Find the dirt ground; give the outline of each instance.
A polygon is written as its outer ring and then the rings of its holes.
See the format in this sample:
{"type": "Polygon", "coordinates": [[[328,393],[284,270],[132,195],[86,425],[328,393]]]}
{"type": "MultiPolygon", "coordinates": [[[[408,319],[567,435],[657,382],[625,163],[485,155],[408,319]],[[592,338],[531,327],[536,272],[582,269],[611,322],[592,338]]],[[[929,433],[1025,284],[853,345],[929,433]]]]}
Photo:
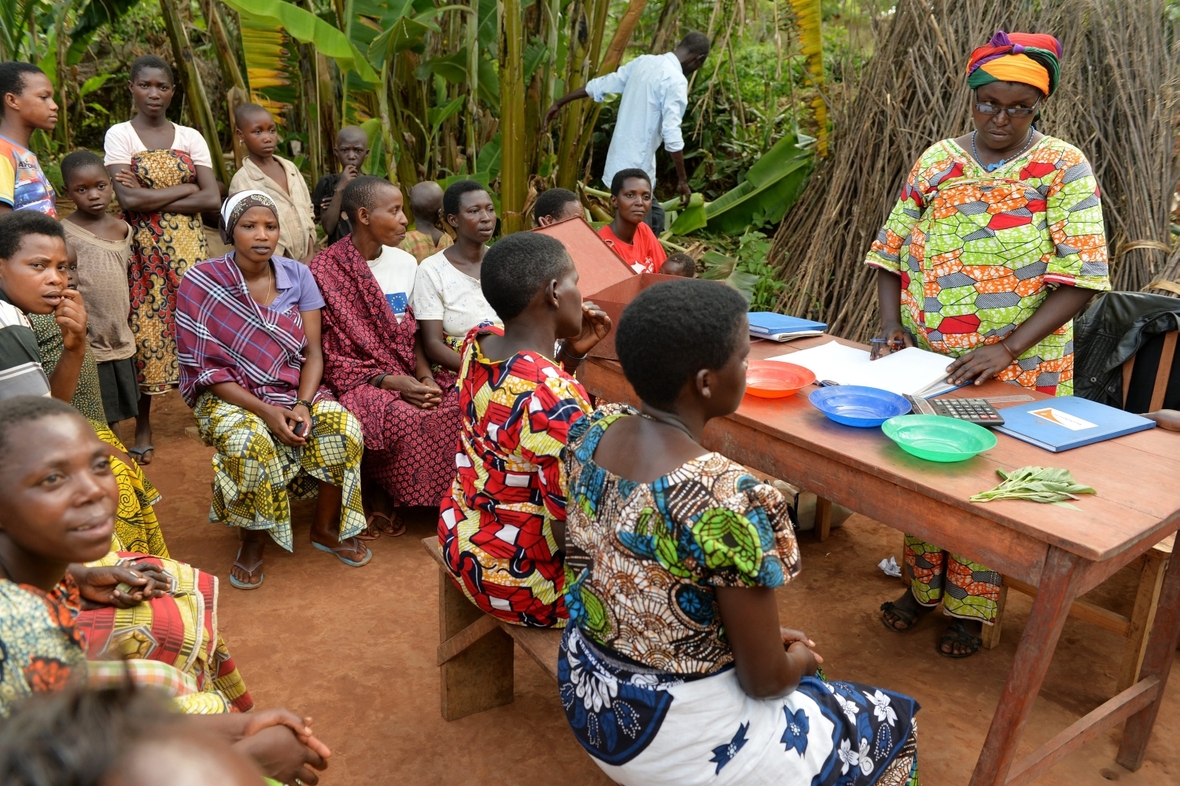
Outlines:
{"type": "MultiPolygon", "coordinates": [[[[293,555],[268,547],[264,587],[248,593],[231,588],[226,577],[237,547],[234,531],[208,522],[212,451],[185,432],[194,422],[181,398],[173,392],[153,403],[156,458],[145,471],[165,497],[157,509],[173,556],[222,577],[219,616],[222,632],[259,707],[283,705],[313,717],[316,731],[335,751],[324,784],[609,784],[569,733],[553,681],[517,649],[515,703],[448,724],[440,718],[435,650],[438,642],[437,569],[418,541],[436,531],[432,511],[415,510],[405,537],[376,541],[372,563],[354,570],[309,546],[310,509],[305,502],[296,507],[296,547],[293,555]]],[[[962,662],[937,656],[934,649],[941,625],[930,617],[907,635],[891,634],[878,620],[878,604],[900,594],[901,584],[876,568],[883,556],[900,556],[900,533],[857,515],[822,544],[802,535],[803,573],[778,595],[783,623],[806,631],[817,643],[830,676],[883,686],[915,696],[923,706],[919,719],[920,770],[925,786],[967,783],[1031,605],[1026,597],[1010,593],[1002,645],[962,662]]],[[[1022,753],[1050,737],[1113,695],[1123,640],[1083,622],[1069,620],[1023,739],[1022,753]]],[[[1180,680],[1171,680],[1143,769],[1131,774],[1114,762],[1119,730],[1104,734],[1038,780],[1039,785],[1092,786],[1111,782],[1157,786],[1180,783],[1180,680]]],[[[1099,591],[1131,603],[1130,577],[1119,575],[1099,591]]],[[[131,438],[131,423],[124,423],[123,437],[131,438]]]]}

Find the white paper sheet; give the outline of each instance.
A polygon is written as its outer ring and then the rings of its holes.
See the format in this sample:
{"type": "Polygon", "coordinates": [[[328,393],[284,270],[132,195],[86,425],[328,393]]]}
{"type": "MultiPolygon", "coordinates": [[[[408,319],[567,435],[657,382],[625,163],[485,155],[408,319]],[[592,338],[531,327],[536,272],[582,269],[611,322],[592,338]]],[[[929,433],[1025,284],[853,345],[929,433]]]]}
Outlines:
{"type": "Polygon", "coordinates": [[[912,347],[885,356],[875,361],[869,361],[869,351],[843,345],[835,340],[817,347],[769,358],[773,360],[800,365],[814,372],[818,381],[830,380],[843,385],[861,385],[885,390],[901,395],[933,395],[955,388],[945,381],[947,367],[952,360],[945,356],[912,347]]]}

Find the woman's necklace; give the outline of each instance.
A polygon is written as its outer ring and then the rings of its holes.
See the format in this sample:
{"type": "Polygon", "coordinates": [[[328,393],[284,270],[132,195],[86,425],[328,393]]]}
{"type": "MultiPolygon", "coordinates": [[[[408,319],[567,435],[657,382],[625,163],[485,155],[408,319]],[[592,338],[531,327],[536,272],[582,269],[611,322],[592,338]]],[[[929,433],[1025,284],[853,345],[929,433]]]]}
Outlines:
{"type": "Polygon", "coordinates": [[[661,424],[680,430],[692,440],[695,442],[697,440],[689,428],[679,421],[670,416],[662,417],[658,417],[650,413],[640,413],[649,419],[661,424]]]}
{"type": "Polygon", "coordinates": [[[975,160],[988,172],[993,172],[1002,167],[1009,162],[1018,158],[1031,146],[1032,140],[1035,134],[1035,128],[1030,128],[1027,141],[1023,148],[1014,155],[1006,159],[1002,159],[996,163],[992,164],[984,164],[979,158],[976,147],[976,139],[977,131],[972,132],[971,141],[972,154],[975,160]]]}

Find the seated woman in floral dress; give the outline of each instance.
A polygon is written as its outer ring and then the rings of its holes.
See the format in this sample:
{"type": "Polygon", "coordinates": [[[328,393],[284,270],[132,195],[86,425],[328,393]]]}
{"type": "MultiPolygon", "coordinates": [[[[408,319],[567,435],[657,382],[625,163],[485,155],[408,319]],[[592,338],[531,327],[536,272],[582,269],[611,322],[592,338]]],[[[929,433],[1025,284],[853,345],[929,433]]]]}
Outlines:
{"type": "Polygon", "coordinates": [[[214,486],[210,518],[238,528],[242,543],[229,579],[233,587],[252,590],[263,583],[262,558],[267,535],[287,551],[293,544],[288,494],[300,498],[319,496],[311,536],[313,546],[357,567],[367,564],[373,554],[354,537],[365,529],[360,478],[363,439],[359,422],[321,386],[320,310],[324,302],[307,266],[273,254],[278,238],[278,208],[263,191],[243,191],[226,200],[221,213],[223,238],[235,248],[223,257],[200,263],[185,276],[178,293],[177,334],[181,373],[181,394],[194,411],[202,440],[218,450],[213,460],[214,486]]]}
{"type": "Polygon", "coordinates": [[[910,786],[918,781],[913,699],[856,683],[828,682],[816,676],[819,659],[807,635],[780,627],[775,591],[800,572],[800,558],[786,501],[776,489],[751,477],[742,466],[700,446],[705,423],[736,411],[744,393],[749,343],[745,301],[736,291],[713,282],[689,280],[657,284],[640,294],[622,314],[615,343],[625,375],[642,402],[641,409],[608,404],[572,425],[564,459],[569,484],[565,543],[569,621],[559,653],[558,672],[561,699],[575,736],[612,780],[624,784],[796,784],[910,786]],[[677,336],[680,352],[667,352],[667,336],[677,336]]]}
{"type": "Polygon", "coordinates": [[[370,508],[368,537],[403,534],[406,526],[397,517],[397,509],[410,506],[437,506],[455,476],[454,452],[459,430],[459,408],[455,374],[441,369],[434,373],[425,355],[411,303],[418,264],[413,256],[397,247],[405,237],[407,223],[399,187],[382,178],[362,175],[346,186],[341,203],[351,221],[352,233],[318,254],[309,265],[325,301],[322,313],[325,383],[362,424],[366,448],[362,474],[371,485],[364,494],[370,508]]]}

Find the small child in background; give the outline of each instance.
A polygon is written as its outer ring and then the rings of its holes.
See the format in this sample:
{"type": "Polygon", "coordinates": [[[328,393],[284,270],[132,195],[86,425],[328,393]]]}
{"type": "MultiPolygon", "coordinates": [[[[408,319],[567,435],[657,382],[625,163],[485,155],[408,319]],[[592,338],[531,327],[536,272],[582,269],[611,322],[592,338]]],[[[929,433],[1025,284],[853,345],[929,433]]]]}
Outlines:
{"type": "Polygon", "coordinates": [[[443,190],[439,184],[433,181],[424,181],[410,188],[409,202],[415,228],[407,233],[400,246],[401,249],[413,255],[419,263],[453,244],[452,238],[440,228],[443,197],[443,190]]]}
{"type": "Polygon", "coordinates": [[[67,194],[76,205],[76,210],[62,222],[68,248],[77,254],[77,286],[87,307],[88,341],[97,366],[99,384],[106,422],[114,424],[126,419],[137,417],[139,392],[133,358],[136,352],[136,341],[128,322],[130,307],[128,272],[131,260],[132,228],[121,219],[107,212],[114,195],[112,182],[101,158],[90,151],[78,151],[65,156],[60,165],[62,180],[67,194]]]}
{"type": "Polygon", "coordinates": [[[315,226],[311,197],[301,174],[292,162],[274,154],[279,140],[275,121],[268,110],[258,104],[243,104],[234,109],[237,136],[249,152],[241,167],[231,180],[229,195],[252,189],[261,190],[273,199],[279,211],[279,240],[275,253],[308,264],[315,253],[315,226]]]}
{"type": "Polygon", "coordinates": [[[327,236],[327,245],[331,245],[351,233],[350,219],[341,209],[342,198],[345,187],[361,174],[361,169],[369,153],[368,135],[358,126],[345,126],[338,132],[334,148],[336,156],[342,167],[341,172],[323,176],[317,183],[312,193],[312,202],[315,219],[321,224],[327,236]]]}
{"type": "Polygon", "coordinates": [[[696,265],[692,257],[685,253],[676,253],[667,257],[659,271],[660,274],[689,278],[695,278],[696,270],[696,265]]]}

